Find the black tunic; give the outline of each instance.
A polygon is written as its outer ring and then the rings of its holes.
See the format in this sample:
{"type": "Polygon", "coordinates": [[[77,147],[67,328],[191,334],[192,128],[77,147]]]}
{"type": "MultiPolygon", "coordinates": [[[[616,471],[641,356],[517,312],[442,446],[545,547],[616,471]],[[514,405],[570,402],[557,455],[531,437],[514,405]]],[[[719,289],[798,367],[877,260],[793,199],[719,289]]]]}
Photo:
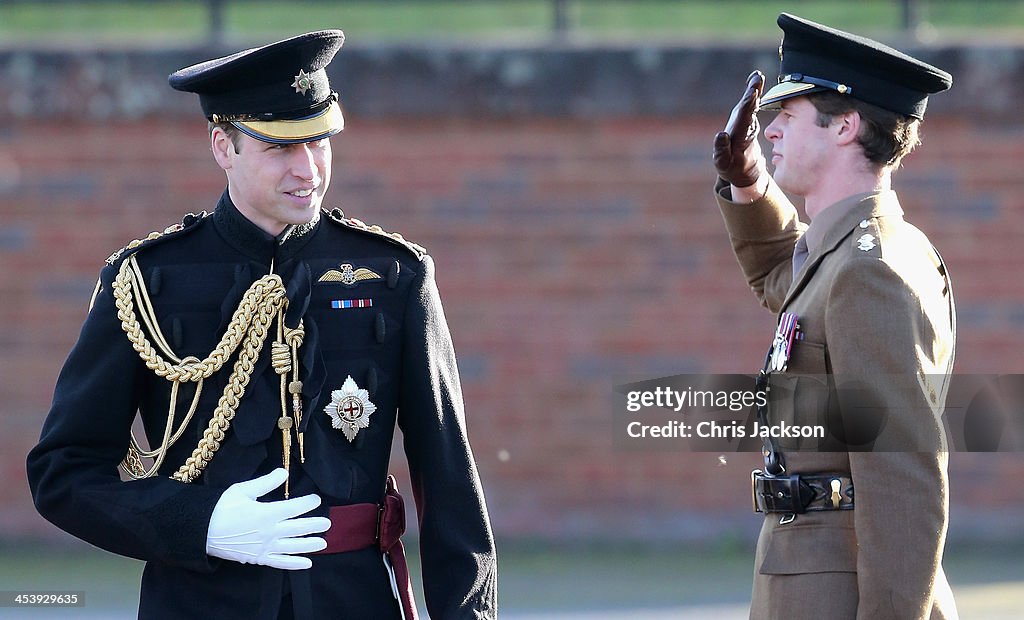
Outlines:
{"type": "MultiPolygon", "coordinates": [[[[330,214],[277,240],[242,217],[225,192],[212,216],[185,219],[185,227],[119,255],[101,272],[101,289],[61,373],[39,443],[28,456],[28,474],[37,510],[55,525],[103,549],[145,561],[139,618],[274,618],[292,612],[317,618],[397,618],[398,609],[381,555],[374,549],[312,557],[311,570],[289,571],[220,560],[204,552],[209,518],[222,491],[230,484],[260,476],[281,465],[280,378],[270,366],[270,343],[265,344],[225,440],[198,480],[188,485],[169,478],[196,446],[226,385],[231,363],[206,380],[198,411],[155,477],[123,483],[116,468],[126,453],[133,416],[140,411],[150,445],[159,444],[166,419],[171,384],[147,369],[122,329],[111,290],[120,262],[135,253],[162,330],[176,355],[203,358],[215,347],[247,287],[273,268],[288,288],[289,315],[302,315],[307,337],[298,354],[303,384],[305,463],[301,463],[293,440],[290,481],[292,497],[316,492],[324,502],[313,514],[326,514],[326,506],[382,501],[396,421],[403,432],[420,526],[420,544],[427,609],[433,618],[496,618],[496,568],[494,547],[480,483],[468,441],[454,351],[433,276],[433,262],[417,247],[330,214]],[[376,406],[369,425],[350,443],[323,409],[350,375],[376,406]],[[345,263],[380,276],[350,284],[318,281],[322,274],[345,263]],[[369,307],[333,308],[332,301],[373,300],[369,307]],[[280,610],[282,600],[293,601],[294,609],[280,610]]],[[[176,416],[180,421],[191,401],[191,386],[179,393],[176,416]]]]}

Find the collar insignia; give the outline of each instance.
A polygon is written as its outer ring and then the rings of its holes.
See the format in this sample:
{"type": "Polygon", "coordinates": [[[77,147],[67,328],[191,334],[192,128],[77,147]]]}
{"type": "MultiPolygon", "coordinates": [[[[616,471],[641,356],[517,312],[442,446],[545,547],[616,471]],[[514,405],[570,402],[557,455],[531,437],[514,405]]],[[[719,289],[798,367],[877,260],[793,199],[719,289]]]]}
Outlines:
{"type": "Polygon", "coordinates": [[[332,401],[323,409],[331,418],[333,428],[342,430],[345,436],[351,443],[361,429],[369,427],[370,415],[376,411],[376,405],[369,400],[367,389],[360,389],[349,374],[346,379],[341,389],[332,391],[332,401]]]}
{"type": "Polygon", "coordinates": [[[383,280],[382,276],[368,268],[364,267],[354,268],[352,264],[346,263],[340,264],[340,271],[335,269],[331,269],[322,274],[318,280],[318,283],[340,283],[347,287],[351,287],[355,286],[360,282],[366,281],[383,280]]]}
{"type": "Polygon", "coordinates": [[[873,235],[869,234],[863,234],[858,240],[858,249],[865,251],[869,251],[875,247],[874,239],[873,235]]]}
{"type": "Polygon", "coordinates": [[[290,85],[296,89],[294,91],[304,96],[312,86],[312,79],[305,71],[300,69],[298,75],[294,76],[294,82],[290,85]]]}

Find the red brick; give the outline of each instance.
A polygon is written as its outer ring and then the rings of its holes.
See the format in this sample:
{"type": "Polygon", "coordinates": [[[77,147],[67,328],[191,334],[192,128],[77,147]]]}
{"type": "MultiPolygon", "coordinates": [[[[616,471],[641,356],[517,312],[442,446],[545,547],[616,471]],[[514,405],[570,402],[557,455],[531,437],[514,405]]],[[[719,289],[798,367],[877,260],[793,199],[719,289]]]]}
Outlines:
{"type": "MultiPolygon", "coordinates": [[[[684,511],[746,510],[747,469],[757,463],[757,454],[727,454],[724,466],[715,454],[626,450],[613,444],[611,410],[612,376],[581,376],[581,360],[597,360],[595,367],[637,368],[657,360],[679,360],[679,372],[697,359],[705,372],[749,373],[757,368],[773,324],[742,279],[711,196],[713,174],[706,154],[721,118],[683,119],[460,121],[352,119],[344,136],[335,140],[335,179],[327,201],[363,219],[400,232],[432,250],[458,353],[481,369],[465,384],[468,421],[499,534],[572,534],[582,514],[611,531],[644,518],[663,519],[684,511]]],[[[0,393],[16,434],[0,450],[0,471],[22,478],[23,455],[38,433],[61,362],[75,339],[87,304],[88,291],[106,255],[123,244],[178,220],[184,212],[211,209],[226,181],[210,156],[202,123],[167,119],[111,124],[35,123],[13,130],[5,144],[26,187],[82,182],[90,192],[58,191],[26,201],[21,190],[0,194],[3,223],[27,229],[27,246],[0,254],[0,345],[0,393]]],[[[991,321],[961,325],[957,372],[1024,372],[1024,328],[1008,309],[1024,306],[1024,290],[1013,275],[1024,262],[1022,178],[1013,166],[1024,154],[1024,143],[977,120],[929,118],[923,146],[894,179],[911,219],[926,230],[949,262],[961,308],[995,308],[991,321]],[[992,220],[978,219],[965,210],[982,198],[995,208],[992,220]]],[[[1014,459],[988,460],[986,455],[953,455],[952,503],[994,509],[1024,502],[1016,482],[1024,473],[1014,459]]],[[[4,516],[20,532],[43,532],[24,493],[4,496],[4,516]]]]}

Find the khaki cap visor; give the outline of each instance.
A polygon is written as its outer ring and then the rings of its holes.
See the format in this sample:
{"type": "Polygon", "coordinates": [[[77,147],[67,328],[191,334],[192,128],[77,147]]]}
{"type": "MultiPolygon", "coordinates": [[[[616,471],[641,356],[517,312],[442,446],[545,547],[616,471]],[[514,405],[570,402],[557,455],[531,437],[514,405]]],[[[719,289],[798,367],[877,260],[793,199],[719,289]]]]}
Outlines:
{"type": "Polygon", "coordinates": [[[782,100],[804,94],[808,94],[814,90],[824,90],[823,88],[809,83],[787,81],[775,85],[762,95],[760,102],[760,109],[767,110],[774,110],[779,108],[779,104],[782,100]]]}
{"type": "Polygon", "coordinates": [[[233,121],[232,124],[251,137],[267,142],[282,144],[290,144],[314,141],[337,134],[344,129],[344,118],[338,102],[334,102],[317,115],[301,119],[262,121],[233,121]]]}

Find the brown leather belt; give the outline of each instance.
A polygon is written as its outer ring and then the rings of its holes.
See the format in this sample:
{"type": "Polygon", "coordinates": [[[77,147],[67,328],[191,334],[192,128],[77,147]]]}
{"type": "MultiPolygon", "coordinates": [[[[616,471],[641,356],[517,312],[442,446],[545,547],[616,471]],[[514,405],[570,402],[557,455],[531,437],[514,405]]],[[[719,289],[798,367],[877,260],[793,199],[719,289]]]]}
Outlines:
{"type": "Polygon", "coordinates": [[[326,554],[341,553],[376,547],[383,553],[394,578],[396,592],[405,620],[417,620],[417,611],[413,596],[411,581],[403,546],[400,538],[406,528],[404,502],[398,491],[395,477],[389,475],[383,505],[365,503],[330,507],[328,516],[332,526],[323,534],[328,546],[315,554],[326,554]]]}
{"type": "Polygon", "coordinates": [[[751,486],[754,512],[771,513],[800,514],[813,511],[848,510],[854,509],[854,487],[851,477],[847,474],[831,474],[827,473],[813,474],[794,474],[786,476],[774,476],[764,473],[760,470],[754,470],[751,474],[751,486]]]}

